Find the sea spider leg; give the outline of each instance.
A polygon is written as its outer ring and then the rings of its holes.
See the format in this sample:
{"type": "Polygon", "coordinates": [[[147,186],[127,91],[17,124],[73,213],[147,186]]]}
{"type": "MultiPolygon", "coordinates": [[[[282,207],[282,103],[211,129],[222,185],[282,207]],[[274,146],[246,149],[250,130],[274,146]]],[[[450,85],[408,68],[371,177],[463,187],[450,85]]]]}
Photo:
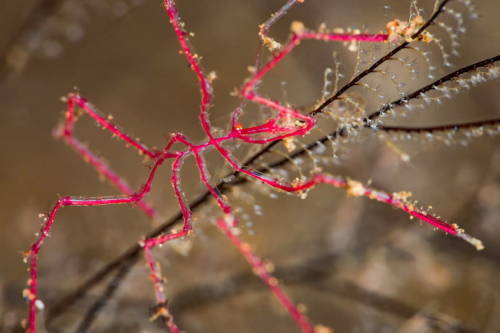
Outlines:
{"type": "Polygon", "coordinates": [[[219,218],[216,223],[219,228],[239,250],[250,265],[257,276],[267,285],[278,300],[288,312],[303,333],[313,333],[314,329],[308,318],[302,313],[287,294],[280,286],[277,279],[273,277],[269,270],[261,259],[256,255],[248,244],[243,242],[230,228],[237,226],[237,222],[231,211],[231,207],[226,203],[219,193],[209,182],[204,160],[198,151],[194,150],[195,157],[202,181],[215,198],[219,206],[225,214],[225,218],[219,218]]]}
{"type": "Polygon", "coordinates": [[[24,290],[24,294],[29,303],[29,310],[27,331],[31,333],[36,332],[36,321],[37,307],[41,304],[38,295],[37,285],[38,281],[38,264],[37,266],[38,256],[42,245],[52,229],[57,214],[60,208],[67,206],[95,206],[110,205],[132,203],[136,203],[141,200],[144,196],[150,192],[151,188],[151,184],[158,169],[167,158],[178,158],[178,154],[164,152],[160,157],[156,159],[154,164],[145,183],[140,190],[131,195],[111,197],[97,197],[81,198],[68,196],[60,198],[53,207],[44,223],[43,223],[37,238],[26,255],[29,260],[29,270],[30,278],[28,281],[28,288],[24,290]]]}
{"type": "Polygon", "coordinates": [[[242,253],[244,257],[251,266],[254,272],[270,289],[275,296],[280,302],[304,333],[314,333],[315,331],[309,320],[299,309],[279,285],[278,280],[271,274],[264,261],[253,253],[251,246],[247,243],[242,241],[232,229],[232,227],[235,223],[233,216],[226,216],[226,218],[219,218],[217,221],[217,225],[220,229],[238,249],[242,253]]]}
{"type": "Polygon", "coordinates": [[[185,154],[181,154],[176,158],[172,164],[172,170],[171,183],[174,190],[174,193],[178,201],[183,217],[183,226],[181,231],[163,235],[157,237],[146,239],[142,244],[146,261],[151,273],[151,278],[153,281],[158,308],[157,312],[154,316],[160,316],[164,319],[165,323],[172,333],[176,333],[181,332],[173,321],[173,317],[167,309],[167,299],[164,291],[163,280],[151,252],[154,247],[159,246],[170,240],[181,238],[186,236],[191,232],[192,228],[191,220],[192,214],[189,208],[185,202],[180,187],[180,179],[179,174],[185,154]]]}
{"type": "Polygon", "coordinates": [[[406,194],[392,194],[370,188],[357,181],[336,177],[326,174],[316,174],[308,180],[289,185],[284,185],[275,181],[275,187],[288,192],[302,192],[307,191],[312,188],[321,183],[328,184],[334,187],[346,189],[348,194],[354,196],[363,196],[377,201],[382,202],[404,211],[408,214],[441,230],[446,233],[464,240],[474,246],[478,251],[484,248],[482,242],[466,233],[460,227],[455,224],[449,224],[439,219],[416,208],[414,203],[409,202],[406,194]]]}
{"type": "Polygon", "coordinates": [[[149,148],[135,139],[134,139],[125,133],[108,119],[97,112],[93,106],[84,98],[79,95],[74,93],[68,95],[67,99],[68,109],[65,116],[65,121],[62,130],[65,135],[73,135],[74,124],[76,123],[75,105],[76,106],[83,110],[101,126],[112,133],[116,137],[138,150],[142,154],[147,156],[152,159],[158,157],[159,153],[149,148]]]}
{"type": "MultiPolygon", "coordinates": [[[[57,127],[53,134],[57,137],[60,137],[86,161],[90,163],[96,170],[101,175],[121,191],[124,195],[132,195],[134,191],[127,182],[110,168],[109,165],[96,155],[74,135],[74,124],[77,122],[76,107],[82,110],[96,121],[98,125],[111,132],[113,136],[121,139],[122,141],[138,150],[140,154],[152,159],[159,157],[159,153],[148,148],[143,144],[132,138],[126,134],[117,126],[108,119],[99,114],[93,106],[84,98],[77,94],[73,93],[68,95],[66,99],[67,107],[63,124],[57,127]]],[[[143,200],[140,200],[135,204],[151,218],[155,216],[156,212],[153,207],[143,200]]]]}

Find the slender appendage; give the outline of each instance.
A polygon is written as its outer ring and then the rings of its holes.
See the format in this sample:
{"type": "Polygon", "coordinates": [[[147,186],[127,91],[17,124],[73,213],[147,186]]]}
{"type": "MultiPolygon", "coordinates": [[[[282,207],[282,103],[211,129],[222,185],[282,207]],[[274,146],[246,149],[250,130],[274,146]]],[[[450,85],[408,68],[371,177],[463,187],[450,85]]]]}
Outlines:
{"type": "Polygon", "coordinates": [[[298,308],[286,293],[280,286],[277,279],[273,277],[270,271],[259,257],[254,254],[250,246],[242,241],[231,229],[238,224],[231,212],[231,208],[209,182],[207,172],[204,167],[205,163],[199,153],[195,152],[196,160],[200,173],[201,180],[216,200],[220,208],[224,211],[225,217],[217,219],[217,225],[230,240],[239,250],[248,262],[257,276],[267,285],[296,323],[303,333],[310,333],[314,332],[313,327],[306,316],[300,312],[298,308]]]}
{"type": "Polygon", "coordinates": [[[238,249],[242,254],[252,268],[254,273],[269,287],[271,291],[297,324],[303,333],[314,333],[314,328],[305,314],[303,314],[279,285],[278,280],[270,274],[270,270],[262,259],[255,255],[250,245],[242,241],[231,229],[234,224],[233,217],[228,215],[226,218],[219,218],[217,221],[217,225],[221,230],[238,249]]]}
{"type": "Polygon", "coordinates": [[[76,106],[83,110],[101,126],[112,133],[116,137],[138,150],[140,153],[152,158],[158,157],[158,153],[148,148],[137,140],[132,138],[121,130],[111,122],[111,117],[107,118],[99,114],[87,100],[78,94],[70,94],[67,98],[67,104],[68,106],[66,114],[65,121],[63,128],[63,135],[67,135],[69,136],[73,134],[74,125],[76,121],[75,108],[76,106]]]}
{"type": "Polygon", "coordinates": [[[176,333],[180,331],[174,322],[173,317],[168,310],[167,305],[167,299],[164,290],[164,285],[163,280],[151,252],[153,248],[171,240],[181,238],[187,236],[192,229],[191,220],[191,212],[185,202],[180,187],[180,181],[179,174],[182,164],[184,156],[182,155],[176,158],[172,164],[172,170],[171,183],[176,197],[179,203],[180,208],[182,212],[184,223],[182,229],[178,232],[162,235],[154,238],[146,239],[143,244],[145,258],[151,273],[150,275],[154,285],[156,298],[158,306],[157,315],[163,317],[167,325],[172,333],[176,333]]]}
{"type": "Polygon", "coordinates": [[[455,132],[465,130],[471,130],[480,129],[485,127],[498,126],[500,125],[500,118],[496,118],[492,119],[484,120],[480,121],[440,125],[434,126],[421,126],[417,127],[399,126],[378,126],[377,129],[382,131],[391,132],[399,132],[411,134],[430,134],[444,132],[455,132]]]}
{"type": "Polygon", "coordinates": [[[152,182],[158,169],[165,159],[171,157],[171,154],[166,153],[157,158],[150,172],[146,182],[139,191],[127,196],[105,197],[93,197],[87,198],[69,197],[69,196],[59,199],[50,212],[47,218],[42,225],[41,229],[35,241],[26,255],[29,260],[29,268],[30,278],[28,281],[28,287],[24,292],[24,296],[28,299],[29,307],[29,313],[28,318],[27,331],[31,333],[36,331],[36,321],[37,307],[43,304],[38,298],[38,292],[37,288],[38,280],[38,256],[42,246],[52,229],[57,214],[60,208],[67,206],[95,206],[136,203],[142,200],[144,196],[150,192],[152,182]]]}
{"type": "Polygon", "coordinates": [[[278,187],[283,190],[290,192],[303,192],[313,188],[318,184],[324,183],[339,188],[344,188],[350,196],[362,196],[391,205],[404,211],[410,215],[439,229],[446,233],[462,239],[468,242],[479,250],[484,248],[481,241],[467,234],[459,227],[455,224],[449,224],[436,217],[424,212],[416,207],[414,203],[408,202],[408,193],[400,193],[390,194],[367,187],[357,181],[346,179],[325,174],[316,174],[308,180],[300,183],[294,186],[284,187],[278,187]]]}
{"type": "Polygon", "coordinates": [[[46,222],[43,225],[36,241],[35,241],[26,255],[29,257],[30,262],[29,266],[30,278],[28,281],[28,288],[24,292],[24,296],[28,299],[29,305],[29,311],[27,332],[36,332],[36,318],[37,308],[42,304],[38,297],[38,292],[37,288],[38,280],[38,269],[37,265],[38,257],[41,247],[51,230],[57,213],[61,207],[68,206],[92,206],[130,203],[138,200],[139,196],[130,196],[132,197],[96,198],[92,198],[80,199],[72,197],[66,197],[59,199],[51,211],[46,222]]]}
{"type": "MultiPolygon", "coordinates": [[[[205,161],[202,155],[205,150],[214,147],[235,170],[279,190],[297,193],[305,192],[322,183],[346,189],[349,195],[367,197],[393,206],[447,233],[463,239],[481,249],[481,242],[467,234],[456,225],[446,223],[418,209],[401,194],[389,194],[368,188],[358,182],[323,174],[316,174],[307,180],[289,184],[269,177],[260,172],[242,167],[221,144],[226,141],[241,140],[248,143],[261,144],[270,144],[286,138],[302,136],[310,132],[316,125],[314,114],[321,111],[305,115],[299,111],[257,94],[256,88],[265,75],[280,63],[302,40],[380,42],[388,40],[387,34],[344,34],[322,33],[308,31],[301,25],[296,26],[288,42],[276,52],[268,62],[256,68],[255,72],[243,86],[240,92],[242,99],[273,109],[277,115],[259,125],[245,128],[237,122],[241,109],[236,109],[231,115],[231,127],[227,134],[217,137],[213,136],[208,114],[212,99],[212,88],[210,80],[204,73],[199,63],[199,56],[193,52],[173,0],[163,0],[165,8],[184,55],[199,81],[201,96],[199,121],[208,138],[206,142],[192,145],[182,134],[174,134],[161,151],[154,151],[132,138],[112,123],[110,119],[98,114],[93,106],[77,94],[68,94],[66,115],[64,124],[56,130],[56,135],[61,137],[102,175],[121,192],[124,196],[88,198],[66,197],[59,199],[42,225],[40,233],[28,252],[30,277],[27,288],[24,293],[29,302],[28,333],[36,332],[36,309],[43,304],[38,298],[38,256],[42,245],[52,228],[59,209],[65,206],[97,206],[129,203],[136,205],[152,218],[156,211],[142,199],[150,192],[152,182],[159,167],[168,159],[173,159],[171,167],[171,184],[180,207],[184,222],[181,230],[147,239],[141,243],[153,283],[158,308],[157,315],[162,317],[167,327],[174,333],[180,332],[167,308],[167,302],[161,274],[152,254],[152,249],[171,240],[188,236],[191,231],[191,211],[185,201],[180,186],[179,174],[185,157],[194,155],[202,182],[215,199],[225,216],[217,221],[217,225],[240,251],[260,278],[266,283],[303,332],[314,332],[313,328],[306,316],[301,313],[271,275],[260,258],[253,253],[249,245],[241,241],[231,229],[236,223],[231,208],[215,187],[211,185],[205,161]],[[74,125],[77,118],[76,109],[82,110],[113,135],[154,162],[145,183],[138,191],[134,191],[123,179],[74,136],[74,125]],[[181,143],[187,147],[183,150],[172,151],[174,143],[181,143]]],[[[261,28],[261,38],[268,38],[267,31],[277,18],[268,20],[261,28]]],[[[278,13],[280,18],[296,1],[289,0],[278,13]]]]}
{"type": "MultiPolygon", "coordinates": [[[[100,175],[120,190],[121,194],[132,195],[134,191],[123,178],[116,173],[100,158],[96,155],[78,139],[74,135],[74,125],[77,119],[75,113],[77,108],[82,110],[96,121],[98,125],[111,132],[113,136],[119,138],[128,145],[135,148],[142,154],[152,158],[158,157],[158,153],[151,150],[136,140],[126,134],[110,121],[96,112],[95,109],[88,101],[77,94],[70,94],[67,98],[67,107],[64,124],[56,129],[53,134],[57,137],[62,137],[66,143],[80,155],[84,160],[92,165],[100,175]]],[[[146,201],[140,200],[135,204],[151,218],[156,215],[156,212],[146,201]]]]}

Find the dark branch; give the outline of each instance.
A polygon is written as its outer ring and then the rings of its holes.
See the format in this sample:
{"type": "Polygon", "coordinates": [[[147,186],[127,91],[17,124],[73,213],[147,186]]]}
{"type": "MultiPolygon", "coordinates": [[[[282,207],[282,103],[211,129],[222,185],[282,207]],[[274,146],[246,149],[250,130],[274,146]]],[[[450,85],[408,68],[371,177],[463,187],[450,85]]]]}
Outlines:
{"type": "Polygon", "coordinates": [[[463,75],[468,73],[473,72],[482,67],[487,67],[500,60],[500,55],[499,55],[483,60],[465,67],[459,69],[449,74],[444,76],[437,80],[417,90],[412,93],[406,95],[397,100],[390,103],[386,104],[379,110],[371,114],[363,120],[367,124],[383,115],[396,107],[404,105],[408,103],[412,100],[416,99],[427,92],[434,90],[442,86],[446,83],[454,80],[463,75]]]}
{"type": "Polygon", "coordinates": [[[80,322],[75,331],[75,333],[80,333],[87,332],[90,328],[92,324],[95,320],[101,309],[104,308],[108,300],[113,296],[117,289],[128,274],[133,265],[122,265],[116,273],[113,278],[108,285],[103,293],[95,300],[82,318],[80,322]]]}
{"type": "Polygon", "coordinates": [[[378,126],[377,129],[378,130],[390,132],[398,132],[422,134],[423,133],[448,132],[460,131],[461,130],[476,129],[481,127],[488,126],[500,125],[500,118],[486,120],[473,122],[451,124],[435,126],[421,127],[390,126],[378,126]]]}

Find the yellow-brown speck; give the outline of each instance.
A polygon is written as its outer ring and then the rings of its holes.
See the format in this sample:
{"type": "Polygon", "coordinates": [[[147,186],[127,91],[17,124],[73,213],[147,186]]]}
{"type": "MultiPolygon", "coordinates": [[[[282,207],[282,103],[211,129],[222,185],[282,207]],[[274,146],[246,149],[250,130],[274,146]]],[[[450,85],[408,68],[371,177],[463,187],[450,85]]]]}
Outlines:
{"type": "Polygon", "coordinates": [[[365,189],[362,183],[351,179],[348,179],[347,182],[347,194],[351,196],[355,196],[356,197],[364,195],[365,191],[365,189]]]}
{"type": "Polygon", "coordinates": [[[299,21],[293,21],[291,25],[290,30],[294,33],[298,35],[303,33],[305,29],[305,27],[303,23],[299,21]]]}

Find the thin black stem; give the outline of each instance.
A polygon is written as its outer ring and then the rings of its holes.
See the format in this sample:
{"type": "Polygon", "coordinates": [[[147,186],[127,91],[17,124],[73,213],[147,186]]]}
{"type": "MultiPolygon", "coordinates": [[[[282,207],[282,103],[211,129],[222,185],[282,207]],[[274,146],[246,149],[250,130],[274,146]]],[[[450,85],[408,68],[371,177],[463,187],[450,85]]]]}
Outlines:
{"type": "Polygon", "coordinates": [[[378,126],[377,130],[389,132],[402,132],[411,134],[415,133],[417,134],[428,133],[432,134],[438,132],[451,132],[470,129],[476,129],[482,127],[489,126],[500,125],[500,118],[495,118],[493,119],[463,123],[448,124],[444,125],[434,126],[409,127],[403,126],[378,126]]]}
{"type": "Polygon", "coordinates": [[[108,301],[114,294],[119,287],[121,283],[126,277],[134,265],[122,265],[116,273],[113,278],[107,286],[104,292],[96,299],[85,313],[75,331],[75,333],[83,333],[88,331],[93,323],[97,317],[101,309],[106,305],[108,301]]]}
{"type": "Polygon", "coordinates": [[[499,55],[483,60],[457,70],[444,76],[437,80],[409,94],[405,95],[399,99],[390,103],[386,104],[380,109],[377,111],[372,113],[364,119],[364,122],[368,124],[372,121],[378,118],[396,107],[404,105],[408,103],[412,100],[419,98],[423,94],[436,89],[442,86],[446,83],[452,81],[456,79],[462,75],[475,71],[480,68],[489,66],[496,62],[500,61],[500,55],[499,55]]]}

